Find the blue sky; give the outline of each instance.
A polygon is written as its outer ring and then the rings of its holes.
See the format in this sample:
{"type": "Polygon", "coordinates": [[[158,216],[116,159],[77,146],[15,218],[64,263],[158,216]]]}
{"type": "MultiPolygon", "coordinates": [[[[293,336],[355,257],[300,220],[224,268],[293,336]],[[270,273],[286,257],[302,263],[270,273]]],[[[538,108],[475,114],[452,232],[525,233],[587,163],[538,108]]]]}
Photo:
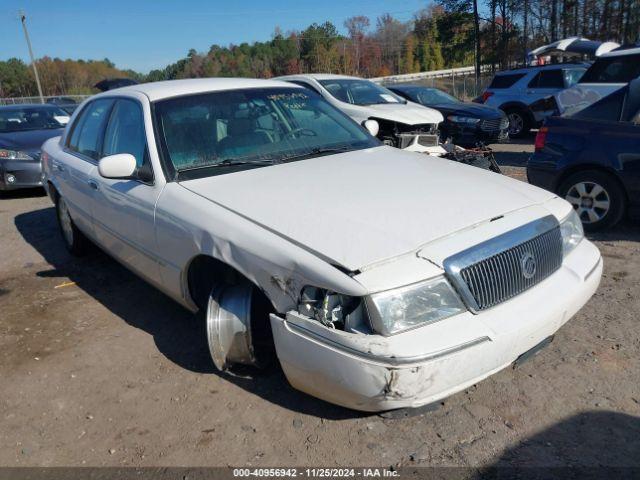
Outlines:
{"type": "Polygon", "coordinates": [[[241,1],[201,0],[84,0],[1,0],[0,5],[0,61],[14,56],[28,61],[28,51],[17,15],[18,10],[23,9],[27,13],[29,31],[36,57],[45,56],[68,58],[101,59],[107,57],[121,68],[131,68],[145,73],[154,68],[161,68],[185,56],[188,50],[207,51],[210,45],[259,41],[270,39],[276,25],[284,31],[303,29],[311,23],[331,20],[342,32],[344,19],[354,15],[368,15],[375,26],[375,17],[387,12],[404,21],[411,19],[414,12],[426,6],[429,0],[319,0],[314,1],[276,0],[245,0],[241,1]]]}

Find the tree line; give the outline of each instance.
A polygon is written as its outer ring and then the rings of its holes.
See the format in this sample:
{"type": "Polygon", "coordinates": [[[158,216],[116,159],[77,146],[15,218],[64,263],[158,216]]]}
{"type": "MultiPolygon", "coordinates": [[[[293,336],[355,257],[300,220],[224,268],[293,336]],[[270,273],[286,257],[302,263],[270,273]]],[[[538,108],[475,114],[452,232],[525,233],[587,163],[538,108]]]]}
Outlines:
{"type": "MultiPolygon", "coordinates": [[[[332,22],[314,23],[303,30],[283,32],[277,26],[269,41],[223,46],[213,44],[206,53],[190,49],[185,57],[163,68],[145,74],[119,69],[109,60],[75,60],[44,57],[36,61],[45,95],[80,94],[91,93],[93,85],[104,78],[129,77],[142,82],[184,78],[232,76],[266,78],[287,74],[314,72],[328,72],[370,77],[452,68],[477,64],[489,65],[494,69],[506,68],[524,60],[527,51],[540,45],[571,36],[583,36],[594,40],[613,41],[625,44],[640,42],[640,0],[438,0],[414,14],[410,21],[401,21],[388,14],[372,19],[364,15],[354,16],[344,22],[342,32],[332,22]]],[[[30,65],[18,59],[0,60],[0,96],[32,96],[38,94],[30,65]]]]}

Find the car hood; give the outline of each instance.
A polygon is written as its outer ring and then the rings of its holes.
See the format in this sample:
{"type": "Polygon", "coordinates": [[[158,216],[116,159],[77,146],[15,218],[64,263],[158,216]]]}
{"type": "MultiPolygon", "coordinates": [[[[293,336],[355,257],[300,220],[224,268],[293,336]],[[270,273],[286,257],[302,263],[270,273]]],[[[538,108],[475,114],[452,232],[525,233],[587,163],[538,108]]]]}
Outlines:
{"type": "Polygon", "coordinates": [[[0,148],[23,151],[30,153],[39,153],[42,145],[48,139],[61,135],[64,130],[63,128],[59,129],[47,129],[5,133],[0,133],[0,148]]]}
{"type": "Polygon", "coordinates": [[[411,102],[404,103],[392,103],[358,106],[358,109],[365,111],[368,116],[401,123],[409,125],[430,124],[437,124],[443,121],[443,117],[441,113],[436,110],[411,102]]]}
{"type": "Polygon", "coordinates": [[[501,118],[505,115],[501,111],[495,108],[483,105],[464,103],[460,103],[456,104],[452,103],[444,103],[440,104],[433,104],[428,106],[439,111],[444,115],[451,115],[468,116],[483,119],[496,119],[501,118]]]}
{"type": "Polygon", "coordinates": [[[415,251],[430,241],[502,215],[550,199],[553,194],[505,176],[451,161],[387,147],[386,146],[180,182],[182,186],[295,243],[329,262],[354,271],[377,262],[415,251]]]}

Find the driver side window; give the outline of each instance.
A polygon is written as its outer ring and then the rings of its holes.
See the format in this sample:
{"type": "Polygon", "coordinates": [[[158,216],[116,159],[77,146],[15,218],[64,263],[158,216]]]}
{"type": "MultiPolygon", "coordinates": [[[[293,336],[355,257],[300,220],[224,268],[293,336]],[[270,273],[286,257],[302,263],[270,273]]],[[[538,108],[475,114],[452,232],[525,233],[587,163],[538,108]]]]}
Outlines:
{"type": "Polygon", "coordinates": [[[107,156],[122,153],[128,153],[134,156],[138,167],[146,166],[150,168],[146,140],[142,110],[139,104],[132,100],[118,99],[112,111],[105,133],[102,155],[107,156]]]}
{"type": "Polygon", "coordinates": [[[71,150],[86,156],[94,160],[98,160],[99,156],[101,136],[107,119],[113,103],[113,99],[98,99],[87,105],[76,121],[73,127],[70,139],[67,146],[71,150]]]}

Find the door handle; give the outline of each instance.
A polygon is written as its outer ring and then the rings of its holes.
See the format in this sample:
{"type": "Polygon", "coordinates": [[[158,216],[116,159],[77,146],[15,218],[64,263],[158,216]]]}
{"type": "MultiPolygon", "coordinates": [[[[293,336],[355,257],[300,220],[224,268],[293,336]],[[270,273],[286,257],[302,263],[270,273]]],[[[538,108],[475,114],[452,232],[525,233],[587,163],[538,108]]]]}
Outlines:
{"type": "Polygon", "coordinates": [[[63,165],[57,162],[53,164],[54,168],[59,171],[62,172],[64,171],[64,169],[63,165]]]}
{"type": "Polygon", "coordinates": [[[88,185],[94,190],[98,190],[99,188],[99,186],[97,182],[93,180],[88,180],[88,185]]]}

